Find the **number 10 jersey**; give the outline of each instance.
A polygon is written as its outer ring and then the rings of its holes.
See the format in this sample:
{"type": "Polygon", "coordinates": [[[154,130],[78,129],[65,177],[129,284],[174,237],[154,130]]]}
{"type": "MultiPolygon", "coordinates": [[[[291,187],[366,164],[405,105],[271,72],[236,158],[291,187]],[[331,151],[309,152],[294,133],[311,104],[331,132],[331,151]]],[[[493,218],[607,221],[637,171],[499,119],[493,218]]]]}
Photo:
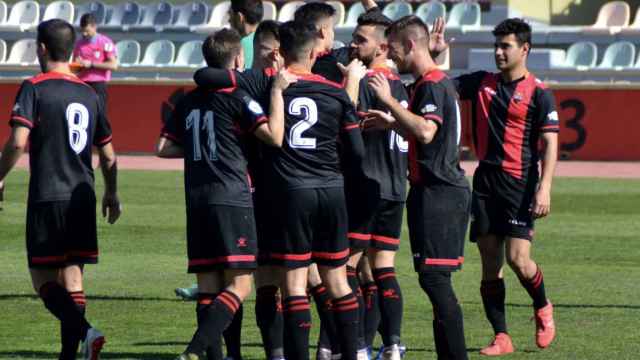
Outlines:
{"type": "Polygon", "coordinates": [[[111,128],[94,90],[75,76],[54,72],[50,72],[38,75],[23,82],[18,92],[11,116],[10,123],[11,127],[22,126],[30,129],[30,167],[29,202],[60,201],[70,200],[75,190],[89,186],[93,190],[94,176],[91,161],[91,145],[103,146],[111,142],[111,128]]]}

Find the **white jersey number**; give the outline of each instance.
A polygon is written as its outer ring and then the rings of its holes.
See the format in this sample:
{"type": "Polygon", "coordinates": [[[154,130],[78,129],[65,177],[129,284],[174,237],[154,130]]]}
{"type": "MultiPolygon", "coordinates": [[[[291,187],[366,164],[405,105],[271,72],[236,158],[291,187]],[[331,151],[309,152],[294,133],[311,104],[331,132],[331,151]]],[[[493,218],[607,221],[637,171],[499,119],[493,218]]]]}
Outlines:
{"type": "Polygon", "coordinates": [[[89,125],[89,113],[87,108],[83,104],[77,103],[72,103],[67,106],[66,113],[67,123],[68,125],[69,141],[70,146],[76,154],[80,154],[86,147],[88,138],[87,129],[89,125]]]}
{"type": "MultiPolygon", "coordinates": [[[[390,150],[393,151],[397,147],[400,152],[408,152],[409,147],[409,143],[400,135],[393,130],[390,133],[390,150]]],[[[403,108],[408,109],[408,103],[406,100],[402,100],[400,103],[403,108]]]]}
{"type": "Polygon", "coordinates": [[[290,148],[311,149],[316,149],[316,139],[309,137],[303,137],[302,134],[316,124],[318,120],[318,111],[316,103],[312,99],[305,97],[299,97],[301,98],[296,98],[291,101],[288,111],[290,115],[299,116],[303,116],[305,117],[291,127],[288,140],[290,148]]]}
{"type": "Polygon", "coordinates": [[[215,138],[214,121],[214,117],[213,112],[209,110],[205,112],[203,119],[202,125],[200,124],[201,118],[201,113],[200,109],[193,109],[186,118],[186,130],[192,129],[193,143],[193,161],[200,161],[202,157],[200,134],[201,130],[206,130],[207,134],[207,146],[208,152],[207,156],[210,161],[217,161],[217,150],[215,138]]]}

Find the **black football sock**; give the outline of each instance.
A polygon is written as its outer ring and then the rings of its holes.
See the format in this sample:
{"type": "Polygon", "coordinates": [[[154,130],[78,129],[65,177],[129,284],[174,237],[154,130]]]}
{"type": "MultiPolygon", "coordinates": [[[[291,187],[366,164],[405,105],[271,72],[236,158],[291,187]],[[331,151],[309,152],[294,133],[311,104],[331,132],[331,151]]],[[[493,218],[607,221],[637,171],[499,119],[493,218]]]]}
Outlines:
{"type": "Polygon", "coordinates": [[[540,267],[537,267],[537,270],[535,274],[532,279],[527,279],[519,278],[522,285],[526,290],[533,301],[533,305],[536,310],[540,309],[544,307],[548,304],[545,291],[543,275],[540,267]]]}
{"type": "Polygon", "coordinates": [[[242,303],[235,314],[231,323],[223,333],[223,335],[227,351],[227,357],[231,357],[235,360],[242,360],[241,351],[241,334],[242,330],[243,308],[242,303]]]}
{"type": "Polygon", "coordinates": [[[266,359],[271,359],[277,357],[283,357],[284,352],[283,347],[283,323],[282,306],[278,292],[278,287],[273,285],[270,285],[261,287],[256,290],[256,300],[255,307],[256,321],[261,333],[265,352],[266,359]]]}
{"type": "Polygon", "coordinates": [[[337,341],[337,332],[335,320],[333,315],[331,298],[328,291],[324,285],[319,285],[312,288],[310,292],[313,297],[320,320],[321,323],[320,328],[321,329],[318,344],[321,347],[330,349],[335,354],[340,353],[339,341],[337,341]]]}
{"type": "Polygon", "coordinates": [[[204,299],[198,301],[202,306],[199,310],[198,318],[200,321],[197,329],[193,337],[186,350],[187,353],[192,353],[200,355],[206,353],[208,349],[220,342],[223,331],[228,327],[232,320],[235,313],[241,305],[240,299],[234,294],[228,290],[224,290],[212,301],[204,299]]]}
{"type": "Polygon", "coordinates": [[[373,282],[362,285],[364,297],[365,311],[364,327],[365,333],[365,341],[367,346],[369,347],[373,346],[373,342],[374,340],[381,321],[381,317],[379,305],[379,297],[377,285],[373,282]]]}
{"type": "MultiPolygon", "coordinates": [[[[438,321],[438,326],[442,327],[440,336],[444,335],[441,345],[446,342],[446,355],[441,348],[442,354],[438,352],[438,358],[457,360],[464,360],[468,359],[465,340],[462,311],[452,287],[451,280],[451,274],[448,272],[428,272],[419,274],[419,281],[422,288],[427,294],[433,306],[434,312],[436,316],[434,320],[438,321]]],[[[435,349],[439,350],[437,344],[435,349]]]]}
{"type": "Polygon", "coordinates": [[[284,343],[284,353],[287,360],[309,360],[309,336],[311,325],[311,315],[309,302],[307,296],[290,296],[284,299],[283,304],[284,332],[284,337],[286,340],[284,343]]]}
{"type": "Polygon", "coordinates": [[[507,333],[505,306],[505,284],[503,279],[498,279],[496,280],[482,281],[480,289],[481,295],[486,316],[493,328],[495,334],[502,333],[507,333]]]}
{"type": "Polygon", "coordinates": [[[378,289],[380,303],[381,321],[382,332],[381,333],[384,345],[387,346],[400,343],[401,329],[403,310],[403,302],[401,290],[393,266],[386,268],[381,268],[373,269],[373,273],[378,289]]]}
{"type": "MultiPolygon", "coordinates": [[[[198,292],[198,299],[196,309],[197,325],[200,326],[202,322],[202,319],[205,313],[202,309],[203,309],[212,303],[215,298],[216,298],[217,294],[212,293],[208,293],[198,292]]],[[[213,343],[208,347],[206,352],[208,360],[221,360],[224,358],[222,350],[222,339],[212,339],[213,343]]]]}
{"type": "Polygon", "coordinates": [[[359,310],[358,317],[358,349],[366,348],[365,335],[365,331],[364,327],[365,323],[364,319],[365,317],[365,306],[364,301],[363,294],[360,287],[359,280],[357,274],[356,269],[352,267],[347,265],[346,267],[347,277],[348,283],[353,293],[356,297],[358,301],[358,306],[359,310]]]}
{"type": "Polygon", "coordinates": [[[437,315],[434,310],[434,319],[432,322],[433,334],[436,352],[438,360],[448,360],[450,357],[446,340],[446,336],[444,333],[444,328],[439,320],[437,320],[437,315]]]}
{"type": "MultiPolygon", "coordinates": [[[[75,359],[77,352],[80,340],[82,340],[78,337],[73,335],[73,329],[67,329],[61,324],[61,336],[62,348],[59,359],[62,360],[71,359],[75,359]]],[[[86,307],[86,299],[85,295],[83,291],[74,291],[69,293],[81,314],[84,316],[86,307]]]]}
{"type": "Polygon", "coordinates": [[[356,360],[359,342],[358,340],[359,312],[358,300],[354,294],[348,294],[346,296],[333,300],[333,312],[336,323],[337,335],[340,341],[342,359],[347,360],[356,360]]]}

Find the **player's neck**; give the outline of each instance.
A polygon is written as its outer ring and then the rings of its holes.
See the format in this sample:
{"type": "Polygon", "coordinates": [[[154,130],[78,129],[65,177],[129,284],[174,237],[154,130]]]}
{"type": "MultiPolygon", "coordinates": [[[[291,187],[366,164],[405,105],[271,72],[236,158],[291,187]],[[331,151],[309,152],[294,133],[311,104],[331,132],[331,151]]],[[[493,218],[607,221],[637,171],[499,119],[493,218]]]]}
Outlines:
{"type": "Polygon", "coordinates": [[[368,67],[369,69],[384,68],[388,68],[387,63],[387,57],[385,56],[380,56],[375,58],[374,58],[368,67]]]}
{"type": "Polygon", "coordinates": [[[412,73],[415,78],[418,79],[427,73],[437,69],[437,65],[427,54],[423,56],[417,56],[415,60],[412,73]]]}
{"type": "Polygon", "coordinates": [[[289,71],[295,74],[302,75],[312,74],[311,69],[311,68],[312,67],[307,64],[295,63],[286,63],[285,66],[289,71]]]}
{"type": "Polygon", "coordinates": [[[528,73],[526,66],[522,65],[509,70],[502,71],[501,74],[502,80],[505,82],[512,82],[516,80],[520,79],[526,76],[528,73]]]}
{"type": "Polygon", "coordinates": [[[242,29],[241,34],[244,38],[245,37],[255,32],[258,26],[258,24],[250,25],[252,24],[244,23],[242,29]]]}
{"type": "Polygon", "coordinates": [[[74,73],[70,70],[69,63],[65,62],[53,62],[49,61],[46,68],[46,72],[53,72],[65,74],[70,75],[74,75],[75,77],[74,73]]]}

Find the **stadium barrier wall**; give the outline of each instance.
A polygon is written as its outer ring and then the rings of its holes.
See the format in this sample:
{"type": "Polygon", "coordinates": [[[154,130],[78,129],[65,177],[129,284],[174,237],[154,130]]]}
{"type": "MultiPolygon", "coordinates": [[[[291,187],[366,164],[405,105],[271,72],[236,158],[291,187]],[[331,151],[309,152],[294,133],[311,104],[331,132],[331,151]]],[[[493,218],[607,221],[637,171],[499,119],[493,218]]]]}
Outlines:
{"type": "MultiPolygon", "coordinates": [[[[640,122],[636,120],[640,110],[640,92],[640,87],[628,86],[606,86],[571,85],[564,84],[560,86],[552,86],[561,123],[560,144],[560,155],[562,159],[579,160],[625,161],[640,161],[640,146],[637,145],[640,132],[640,122]]],[[[115,81],[109,85],[108,116],[112,126],[116,151],[123,153],[152,153],[164,119],[168,117],[174,105],[183,94],[192,88],[190,83],[174,81],[135,82],[127,81],[115,81]]],[[[0,138],[3,144],[10,131],[7,123],[20,83],[16,81],[0,82],[0,113],[6,118],[0,128],[0,138]]],[[[463,145],[471,146],[470,121],[469,104],[463,104],[463,145]]]]}

